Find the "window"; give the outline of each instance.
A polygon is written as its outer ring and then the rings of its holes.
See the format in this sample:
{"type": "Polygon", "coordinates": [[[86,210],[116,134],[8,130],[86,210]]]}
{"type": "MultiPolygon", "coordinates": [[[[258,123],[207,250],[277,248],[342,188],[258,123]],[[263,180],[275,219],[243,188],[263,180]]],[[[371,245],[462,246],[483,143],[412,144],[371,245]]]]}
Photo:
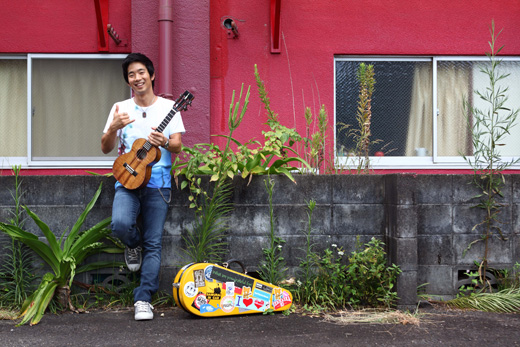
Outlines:
{"type": "Polygon", "coordinates": [[[9,161],[7,157],[11,159],[12,164],[18,164],[22,157],[26,157],[27,148],[27,63],[25,58],[21,57],[7,60],[0,58],[0,79],[3,83],[0,84],[0,118],[0,129],[2,129],[2,136],[0,136],[0,157],[2,160],[2,167],[9,167],[9,161]]]}
{"type": "Polygon", "coordinates": [[[106,156],[101,152],[100,141],[103,129],[110,109],[114,102],[128,98],[131,93],[122,76],[121,63],[126,55],[74,55],[31,54],[21,57],[0,57],[0,75],[4,82],[0,88],[0,97],[4,106],[0,112],[0,126],[4,129],[0,154],[2,168],[7,168],[18,163],[24,167],[108,167],[118,153],[106,156]]]}
{"type": "MultiPolygon", "coordinates": [[[[471,139],[463,109],[464,100],[481,109],[487,109],[487,105],[474,94],[474,90],[484,91],[489,84],[488,76],[481,72],[481,68],[490,62],[487,57],[475,57],[389,58],[375,57],[371,58],[337,57],[335,61],[335,125],[336,149],[338,157],[343,164],[349,164],[347,157],[356,157],[354,142],[345,129],[358,128],[356,117],[357,104],[359,95],[359,82],[356,76],[360,62],[373,65],[376,83],[371,103],[372,117],[371,126],[372,140],[379,140],[371,148],[370,154],[374,168],[468,168],[460,154],[471,155],[473,150],[471,139]]],[[[502,81],[502,86],[509,87],[507,108],[520,109],[520,58],[503,58],[499,71],[511,75],[502,81]]],[[[504,158],[520,156],[520,126],[515,126],[511,134],[504,140],[505,146],[501,147],[501,153],[504,158]]]]}

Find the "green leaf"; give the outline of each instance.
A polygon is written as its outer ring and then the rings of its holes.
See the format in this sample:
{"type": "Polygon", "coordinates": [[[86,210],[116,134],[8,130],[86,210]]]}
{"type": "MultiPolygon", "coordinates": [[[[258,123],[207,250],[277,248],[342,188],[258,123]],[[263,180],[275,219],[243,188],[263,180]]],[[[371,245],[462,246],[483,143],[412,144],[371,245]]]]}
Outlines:
{"type": "Polygon", "coordinates": [[[47,240],[50,248],[54,254],[57,259],[61,259],[62,251],[53,232],[50,229],[47,224],[40,220],[40,218],[35,214],[25,205],[24,208],[28,214],[34,221],[43,233],[47,240]]]}
{"type": "Polygon", "coordinates": [[[76,273],[81,273],[89,271],[96,270],[103,268],[108,268],[112,267],[115,268],[120,267],[125,265],[125,263],[124,262],[104,261],[98,261],[100,262],[95,262],[87,264],[77,269],[76,268],[76,273]]]}
{"type": "Polygon", "coordinates": [[[29,247],[41,257],[52,269],[55,273],[59,273],[59,261],[48,245],[38,239],[39,238],[35,235],[24,231],[18,227],[4,223],[0,223],[0,229],[6,233],[10,236],[23,243],[29,247]]]}
{"type": "Polygon", "coordinates": [[[64,252],[68,255],[69,248],[70,248],[80,230],[80,229],[84,222],[87,216],[93,207],[101,193],[102,187],[102,181],[98,188],[93,197],[80,216],[71,230],[65,242],[64,247],[64,252]]]}

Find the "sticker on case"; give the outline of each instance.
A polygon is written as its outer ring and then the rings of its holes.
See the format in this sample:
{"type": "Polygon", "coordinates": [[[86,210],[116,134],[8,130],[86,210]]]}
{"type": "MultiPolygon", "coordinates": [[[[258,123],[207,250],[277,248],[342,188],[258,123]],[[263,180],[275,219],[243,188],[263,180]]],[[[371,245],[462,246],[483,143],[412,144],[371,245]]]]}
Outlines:
{"type": "Polygon", "coordinates": [[[233,296],[226,296],[221,299],[220,306],[221,310],[226,313],[229,313],[233,311],[235,307],[235,303],[234,298],[233,296]]]}
{"type": "Polygon", "coordinates": [[[205,287],[206,285],[205,281],[205,277],[204,270],[202,269],[198,269],[193,271],[194,279],[194,283],[196,288],[205,287]]]}
{"type": "Polygon", "coordinates": [[[193,281],[189,282],[187,282],[184,287],[183,290],[186,297],[190,297],[191,298],[196,296],[198,292],[198,291],[193,281]]]}

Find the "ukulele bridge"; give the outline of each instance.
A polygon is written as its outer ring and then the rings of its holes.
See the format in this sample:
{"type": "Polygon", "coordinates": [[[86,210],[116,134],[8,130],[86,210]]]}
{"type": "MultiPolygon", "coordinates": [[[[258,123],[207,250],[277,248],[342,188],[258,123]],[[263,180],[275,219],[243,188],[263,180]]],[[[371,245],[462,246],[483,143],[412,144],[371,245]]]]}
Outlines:
{"type": "Polygon", "coordinates": [[[134,176],[137,176],[138,174],[132,167],[125,162],[123,165],[128,172],[134,176]]]}

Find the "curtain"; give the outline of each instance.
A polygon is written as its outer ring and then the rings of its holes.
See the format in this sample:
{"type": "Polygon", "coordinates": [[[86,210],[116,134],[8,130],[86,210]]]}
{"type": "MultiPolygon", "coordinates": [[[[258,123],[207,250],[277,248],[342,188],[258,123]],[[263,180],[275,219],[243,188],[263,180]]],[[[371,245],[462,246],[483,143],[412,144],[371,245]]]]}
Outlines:
{"type": "Polygon", "coordinates": [[[417,155],[417,149],[424,147],[427,151],[426,155],[431,155],[432,143],[433,135],[432,131],[433,127],[432,120],[432,70],[430,65],[417,64],[414,73],[414,77],[412,89],[410,113],[406,145],[406,156],[413,156],[417,155]]]}
{"type": "Polygon", "coordinates": [[[32,136],[32,151],[33,159],[71,160],[76,159],[106,159],[100,148],[100,141],[107,117],[113,103],[128,98],[130,94],[122,75],[121,64],[120,60],[52,59],[34,59],[33,64],[33,74],[32,87],[33,101],[32,136]]]}
{"type": "Polygon", "coordinates": [[[27,63],[24,59],[9,60],[0,60],[0,91],[0,127],[1,131],[0,142],[0,157],[25,157],[27,154],[27,69],[27,63]]]}
{"type": "Polygon", "coordinates": [[[438,153],[439,156],[460,156],[462,152],[467,155],[472,155],[472,146],[466,116],[463,111],[463,104],[465,99],[472,103],[473,90],[472,85],[472,63],[468,62],[449,62],[439,62],[437,72],[437,91],[439,115],[437,119],[438,153]]]}

